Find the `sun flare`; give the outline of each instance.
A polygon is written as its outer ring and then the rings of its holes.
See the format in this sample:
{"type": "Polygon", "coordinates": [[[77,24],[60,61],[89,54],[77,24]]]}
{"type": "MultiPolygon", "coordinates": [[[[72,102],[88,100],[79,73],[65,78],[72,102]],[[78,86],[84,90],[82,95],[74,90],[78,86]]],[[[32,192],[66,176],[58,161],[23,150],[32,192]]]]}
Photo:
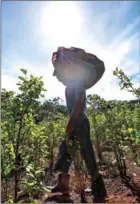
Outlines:
{"type": "Polygon", "coordinates": [[[58,1],[56,2],[49,2],[47,6],[43,8],[42,14],[41,25],[42,34],[47,41],[48,43],[49,41],[50,46],[56,47],[61,46],[72,46],[80,34],[81,26],[81,17],[80,13],[79,8],[77,8],[76,2],[70,2],[66,1],[60,2],[62,1],[58,1]]]}

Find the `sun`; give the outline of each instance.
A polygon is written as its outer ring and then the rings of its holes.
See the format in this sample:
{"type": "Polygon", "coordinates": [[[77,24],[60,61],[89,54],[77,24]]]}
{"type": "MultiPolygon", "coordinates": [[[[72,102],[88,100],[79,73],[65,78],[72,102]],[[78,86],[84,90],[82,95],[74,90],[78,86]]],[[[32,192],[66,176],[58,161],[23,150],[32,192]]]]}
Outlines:
{"type": "Polygon", "coordinates": [[[72,46],[73,44],[80,35],[81,29],[81,19],[80,10],[76,4],[76,2],[68,1],[58,1],[54,2],[52,1],[47,4],[43,9],[41,13],[42,13],[41,22],[41,33],[45,39],[49,42],[49,46],[57,47],[60,46],[72,46]]]}

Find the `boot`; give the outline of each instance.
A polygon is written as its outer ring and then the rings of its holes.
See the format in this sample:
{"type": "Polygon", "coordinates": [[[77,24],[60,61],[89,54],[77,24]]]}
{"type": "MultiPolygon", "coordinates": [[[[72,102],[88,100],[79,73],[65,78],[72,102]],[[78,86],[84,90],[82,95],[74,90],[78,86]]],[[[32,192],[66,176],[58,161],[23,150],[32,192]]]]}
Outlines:
{"type": "Polygon", "coordinates": [[[105,190],[105,185],[103,180],[102,175],[99,174],[98,178],[96,180],[92,182],[92,187],[91,185],[93,195],[96,197],[106,197],[107,195],[106,188],[105,190]]]}
{"type": "Polygon", "coordinates": [[[103,179],[101,175],[99,174],[98,178],[96,180],[92,181],[92,182],[91,186],[87,188],[84,190],[86,194],[87,193],[91,193],[95,196],[93,197],[105,197],[107,195],[103,179]]]}
{"type": "Polygon", "coordinates": [[[53,187],[46,187],[50,190],[51,190],[52,193],[56,193],[59,192],[65,194],[69,194],[69,183],[70,175],[65,173],[59,173],[58,176],[56,185],[53,187]]]}

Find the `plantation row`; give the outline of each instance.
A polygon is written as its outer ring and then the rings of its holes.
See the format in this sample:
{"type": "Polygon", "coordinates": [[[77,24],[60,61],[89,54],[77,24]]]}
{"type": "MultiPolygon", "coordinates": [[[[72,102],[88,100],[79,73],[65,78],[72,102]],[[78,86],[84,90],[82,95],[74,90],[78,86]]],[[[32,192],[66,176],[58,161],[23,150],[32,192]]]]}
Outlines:
{"type": "MultiPolygon", "coordinates": [[[[49,180],[48,174],[51,173],[60,142],[66,137],[65,129],[68,121],[66,106],[61,105],[59,98],[46,101],[42,104],[39,101],[45,91],[42,79],[42,77],[28,76],[27,71],[23,69],[21,69],[23,76],[19,76],[19,81],[17,84],[20,92],[16,94],[12,91],[2,90],[1,98],[2,104],[2,141],[1,169],[2,181],[2,202],[17,202],[18,200],[22,201],[22,194],[26,195],[30,202],[35,202],[37,196],[46,191],[45,190],[44,184],[46,176],[45,172],[47,172],[47,183],[49,180]]],[[[111,101],[106,101],[97,95],[87,95],[87,114],[90,121],[91,133],[91,138],[96,151],[99,163],[105,162],[104,153],[107,152],[111,152],[113,156],[109,160],[117,169],[121,177],[125,177],[127,173],[125,160],[130,159],[137,163],[136,165],[140,166],[140,94],[140,89],[135,89],[129,78],[125,75],[123,71],[116,69],[114,72],[114,78],[117,77],[120,83],[120,88],[131,92],[135,95],[137,99],[129,102],[125,101],[119,101],[115,100],[111,101]]],[[[80,173],[86,171],[80,154],[74,162],[75,170],[80,173]]]]}

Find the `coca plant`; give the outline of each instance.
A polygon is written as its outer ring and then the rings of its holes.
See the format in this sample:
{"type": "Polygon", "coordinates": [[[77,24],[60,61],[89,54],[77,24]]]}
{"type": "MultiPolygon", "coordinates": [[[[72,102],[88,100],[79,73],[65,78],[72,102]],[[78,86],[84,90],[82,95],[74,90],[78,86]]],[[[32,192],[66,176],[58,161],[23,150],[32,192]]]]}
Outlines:
{"type": "Polygon", "coordinates": [[[140,118],[140,87],[136,88],[134,88],[134,86],[132,82],[132,79],[129,79],[127,75],[120,69],[116,68],[116,69],[113,73],[119,80],[120,81],[119,83],[121,90],[124,89],[131,93],[135,96],[138,101],[138,102],[134,107],[133,112],[131,117],[133,117],[132,122],[133,120],[133,122],[132,126],[128,127],[127,130],[128,134],[128,138],[126,139],[129,139],[131,146],[133,150],[134,157],[138,166],[140,166],[140,122],[139,124],[140,118]]]}
{"type": "Polygon", "coordinates": [[[2,178],[7,178],[14,175],[14,202],[17,202],[19,187],[19,183],[21,171],[25,166],[32,161],[32,155],[33,157],[32,151],[34,151],[32,147],[32,142],[36,140],[32,139],[37,135],[37,132],[42,135],[42,127],[35,127],[34,120],[35,113],[34,111],[35,107],[39,105],[38,98],[43,97],[42,92],[44,91],[42,77],[35,77],[31,75],[28,78],[27,74],[27,70],[21,69],[23,75],[18,77],[19,81],[17,84],[20,93],[17,94],[12,91],[6,91],[4,88],[2,91],[1,102],[2,100],[2,136],[3,134],[2,141],[2,178]]]}

